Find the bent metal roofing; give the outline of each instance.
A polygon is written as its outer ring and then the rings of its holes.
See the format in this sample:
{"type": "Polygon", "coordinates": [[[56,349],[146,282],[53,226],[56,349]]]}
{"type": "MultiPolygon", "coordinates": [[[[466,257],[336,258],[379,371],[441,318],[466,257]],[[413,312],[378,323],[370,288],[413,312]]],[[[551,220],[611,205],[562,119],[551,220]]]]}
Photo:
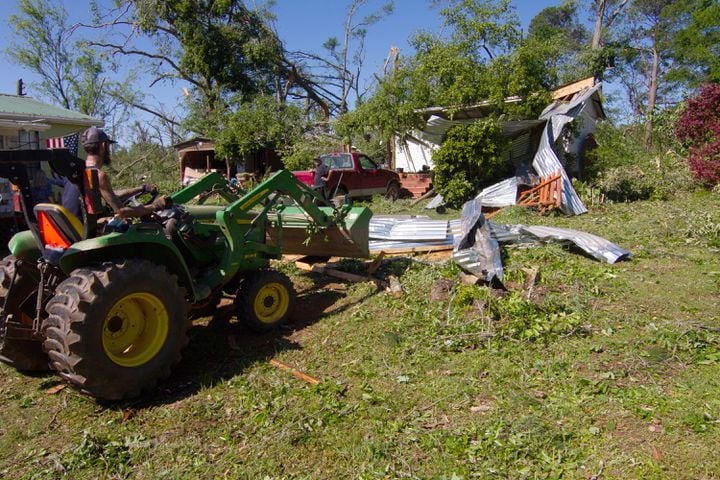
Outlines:
{"type": "Polygon", "coordinates": [[[53,105],[45,103],[27,96],[20,96],[4,94],[0,94],[0,118],[4,119],[34,121],[45,121],[46,123],[75,125],[82,126],[104,126],[104,120],[53,105]]]}

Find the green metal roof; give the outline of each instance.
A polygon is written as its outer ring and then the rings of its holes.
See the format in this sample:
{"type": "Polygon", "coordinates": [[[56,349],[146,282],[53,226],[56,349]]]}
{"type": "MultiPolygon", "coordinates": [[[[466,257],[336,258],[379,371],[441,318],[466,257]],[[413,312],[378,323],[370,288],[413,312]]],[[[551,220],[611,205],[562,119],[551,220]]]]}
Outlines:
{"type": "Polygon", "coordinates": [[[81,126],[104,126],[103,120],[53,105],[45,103],[29,97],[4,94],[0,94],[0,119],[25,120],[35,121],[42,120],[47,123],[76,125],[81,126]]]}

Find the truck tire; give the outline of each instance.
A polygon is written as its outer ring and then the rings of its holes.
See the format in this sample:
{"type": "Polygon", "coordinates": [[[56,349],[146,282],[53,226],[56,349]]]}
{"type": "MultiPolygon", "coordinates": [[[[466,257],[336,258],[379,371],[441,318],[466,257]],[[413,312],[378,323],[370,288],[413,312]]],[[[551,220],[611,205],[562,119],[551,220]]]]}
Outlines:
{"type": "MultiPolygon", "coordinates": [[[[23,269],[16,270],[16,257],[9,255],[0,261],[0,310],[5,306],[2,312],[6,320],[11,317],[13,324],[20,324],[24,327],[31,327],[35,315],[36,293],[39,279],[23,269]],[[12,286],[12,296],[7,296],[12,286]]],[[[7,324],[5,329],[0,330],[0,360],[22,371],[42,371],[49,370],[48,358],[42,348],[42,340],[7,338],[8,329],[13,327],[7,324]]]]}
{"type": "Polygon", "coordinates": [[[252,274],[248,275],[241,285],[235,300],[238,319],[253,330],[260,332],[266,332],[280,327],[286,322],[293,308],[295,300],[295,294],[293,286],[289,278],[282,273],[272,269],[262,269],[252,274]]]}
{"type": "Polygon", "coordinates": [[[87,268],[77,269],[57,287],[55,295],[46,308],[49,315],[43,326],[46,334],[45,346],[53,369],[57,370],[63,378],[84,392],[103,400],[117,400],[138,396],[144,390],[152,389],[158,380],[169,376],[171,367],[180,360],[182,348],[187,345],[188,307],[184,289],[179,286],[177,279],[162,266],[143,260],[114,261],[87,268]]]}
{"type": "Polygon", "coordinates": [[[399,184],[395,182],[391,182],[390,184],[389,182],[386,192],[386,198],[392,201],[394,201],[398,199],[400,194],[400,186],[399,184]]]}

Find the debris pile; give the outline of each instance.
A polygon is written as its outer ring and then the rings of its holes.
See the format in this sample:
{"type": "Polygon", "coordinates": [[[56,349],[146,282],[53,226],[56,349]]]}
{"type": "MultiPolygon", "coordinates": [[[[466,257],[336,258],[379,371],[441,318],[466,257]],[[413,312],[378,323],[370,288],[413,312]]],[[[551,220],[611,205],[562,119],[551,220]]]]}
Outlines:
{"type": "Polygon", "coordinates": [[[509,225],[492,222],[482,212],[483,201],[480,197],[464,204],[460,220],[434,220],[424,216],[401,215],[397,216],[377,216],[370,220],[370,253],[405,254],[452,250],[452,260],[467,271],[487,282],[502,282],[503,270],[500,245],[509,244],[537,244],[556,242],[573,245],[594,258],[611,264],[631,256],[631,252],[601,237],[573,229],[539,226],[509,225]]]}

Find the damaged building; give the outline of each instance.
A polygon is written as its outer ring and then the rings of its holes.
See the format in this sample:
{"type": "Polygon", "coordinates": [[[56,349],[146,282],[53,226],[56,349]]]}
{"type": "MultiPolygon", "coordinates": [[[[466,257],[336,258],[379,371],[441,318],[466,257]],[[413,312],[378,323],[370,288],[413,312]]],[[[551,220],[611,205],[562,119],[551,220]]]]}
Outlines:
{"type": "MultiPolygon", "coordinates": [[[[572,187],[570,176],[581,177],[588,158],[587,152],[595,146],[594,134],[597,123],[606,118],[601,99],[601,83],[596,83],[592,77],[552,91],[553,102],[546,107],[538,119],[500,122],[504,135],[512,141],[507,153],[507,160],[514,165],[517,178],[523,178],[531,174],[540,177],[546,177],[561,171],[562,181],[562,209],[565,213],[574,214],[584,213],[586,209],[572,187]]],[[[407,176],[420,175],[433,169],[433,153],[443,141],[448,130],[455,125],[471,123],[492,114],[493,108],[492,102],[482,102],[477,104],[458,108],[433,107],[422,110],[426,123],[423,129],[396,136],[394,140],[393,166],[407,176]]],[[[519,96],[506,99],[506,103],[518,103],[523,100],[519,96]]],[[[515,179],[507,179],[512,184],[515,179]]]]}

